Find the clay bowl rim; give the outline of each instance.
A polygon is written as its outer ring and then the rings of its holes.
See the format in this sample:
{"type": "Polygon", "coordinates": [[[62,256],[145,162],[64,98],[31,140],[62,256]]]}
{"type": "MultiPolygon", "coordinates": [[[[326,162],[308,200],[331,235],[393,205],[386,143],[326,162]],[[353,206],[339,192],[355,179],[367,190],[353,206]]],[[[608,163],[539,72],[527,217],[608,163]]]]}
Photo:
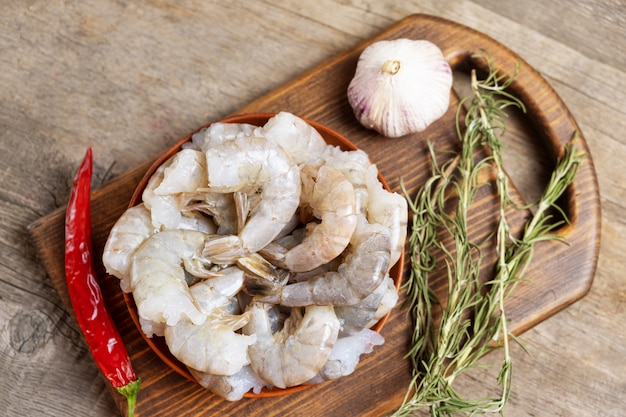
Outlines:
{"type": "MultiPolygon", "coordinates": [[[[158,167],[180,150],[183,144],[191,141],[192,136],[215,123],[247,123],[257,126],[261,126],[278,113],[262,112],[232,115],[212,122],[199,128],[180,139],[173,145],[158,156],[145,173],[134,191],[128,206],[129,208],[142,203],[142,194],[150,178],[158,167]]],[[[137,312],[137,308],[131,293],[123,293],[124,299],[131,318],[142,337],[154,353],[174,371],[193,383],[199,384],[185,365],[172,355],[163,338],[158,336],[148,337],[142,331],[137,312]]],[[[355,144],[339,133],[327,126],[309,119],[301,117],[318,131],[327,143],[338,146],[343,150],[357,150],[358,148],[355,144]]],[[[260,393],[247,392],[244,396],[250,398],[259,398],[280,396],[299,392],[308,388],[313,385],[303,384],[283,389],[277,388],[269,389],[264,387],[260,393]]],[[[403,247],[400,258],[390,271],[390,276],[394,279],[395,289],[400,290],[404,266],[405,251],[403,247]]],[[[379,333],[390,316],[391,310],[371,328],[379,333]]],[[[391,190],[388,184],[379,172],[378,177],[385,189],[391,190]]]]}

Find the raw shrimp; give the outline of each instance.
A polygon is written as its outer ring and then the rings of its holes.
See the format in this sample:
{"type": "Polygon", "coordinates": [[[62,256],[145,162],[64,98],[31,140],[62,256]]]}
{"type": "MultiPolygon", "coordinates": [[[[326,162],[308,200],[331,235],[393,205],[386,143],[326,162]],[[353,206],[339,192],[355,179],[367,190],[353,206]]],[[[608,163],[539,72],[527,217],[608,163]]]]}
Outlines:
{"type": "Polygon", "coordinates": [[[368,198],[366,173],[371,165],[368,155],[363,150],[343,151],[340,147],[329,146],[324,156],[324,162],[343,173],[353,186],[355,191],[356,209],[358,213],[366,214],[368,198]]]}
{"type": "Polygon", "coordinates": [[[329,356],[328,360],[318,374],[306,382],[312,384],[334,379],[349,375],[353,373],[360,360],[360,356],[365,353],[371,353],[374,347],[384,343],[384,338],[378,333],[369,329],[364,329],[355,334],[338,338],[329,356]]]}
{"type": "Polygon", "coordinates": [[[240,371],[232,375],[227,376],[221,375],[215,375],[208,373],[204,373],[193,369],[189,369],[191,374],[197,380],[200,385],[228,401],[237,401],[243,398],[244,394],[250,391],[258,395],[264,387],[269,385],[255,373],[249,365],[242,367],[240,371]]]}
{"type": "Polygon", "coordinates": [[[319,165],[307,164],[300,167],[302,184],[301,205],[301,210],[311,209],[313,216],[321,220],[321,223],[311,222],[307,224],[307,232],[302,242],[286,252],[282,258],[274,256],[280,260],[280,265],[293,272],[302,272],[311,270],[329,262],[345,250],[355,229],[357,221],[355,196],[353,186],[340,171],[326,165],[319,165]]]}
{"type": "Polygon", "coordinates": [[[205,153],[188,149],[183,149],[178,152],[171,158],[170,162],[164,165],[163,177],[157,187],[153,190],[156,195],[167,195],[188,192],[193,192],[201,187],[206,186],[207,180],[207,170],[205,153]]]}
{"type": "Polygon", "coordinates": [[[244,271],[237,267],[233,266],[227,268],[206,272],[206,278],[199,281],[190,287],[190,293],[198,305],[201,311],[208,315],[218,308],[230,307],[225,311],[229,314],[237,314],[240,312],[230,305],[234,297],[242,288],[245,278],[244,271]]]}
{"type": "Polygon", "coordinates": [[[216,122],[194,134],[191,141],[183,145],[183,148],[198,150],[205,152],[211,148],[230,140],[240,137],[250,136],[257,127],[253,125],[244,123],[230,123],[216,122]]]}
{"type": "Polygon", "coordinates": [[[249,347],[248,351],[252,368],[259,376],[272,385],[279,388],[284,388],[301,384],[312,378],[323,367],[326,362],[338,335],[340,324],[331,306],[307,306],[303,315],[301,308],[293,308],[290,315],[285,321],[283,329],[277,333],[272,334],[268,313],[269,305],[254,300],[249,306],[247,310],[251,315],[250,321],[243,329],[244,334],[253,334],[257,335],[257,341],[249,347]]]}
{"type": "Polygon", "coordinates": [[[296,211],[300,200],[300,180],[299,169],[279,147],[260,137],[241,137],[226,142],[207,151],[209,188],[216,192],[236,192],[255,193],[260,188],[259,202],[252,208],[243,228],[236,235],[214,236],[205,244],[204,255],[216,263],[232,263],[238,258],[256,252],[272,241],[289,222],[296,211]]]}
{"type": "Polygon", "coordinates": [[[370,224],[361,217],[350,244],[349,253],[337,270],[318,275],[305,281],[286,285],[276,294],[260,298],[261,301],[291,306],[324,305],[339,306],[356,304],[375,290],[386,276],[389,266],[391,239],[389,230],[380,224],[370,224]]]}
{"type": "Polygon", "coordinates": [[[196,325],[187,320],[182,320],[173,326],[166,326],[164,332],[166,342],[171,353],[187,366],[198,371],[218,375],[233,375],[240,371],[242,367],[249,363],[247,352],[248,346],[256,340],[255,335],[247,336],[235,332],[249,321],[249,313],[240,314],[239,307],[235,296],[240,290],[244,281],[244,272],[236,267],[230,267],[215,273],[215,277],[202,280],[191,287],[190,291],[201,311],[208,316],[204,323],[196,325]]]}
{"type": "Polygon", "coordinates": [[[182,320],[173,326],[166,326],[164,333],[166,342],[171,353],[186,365],[199,371],[219,375],[232,375],[240,371],[242,367],[249,363],[248,354],[248,347],[256,341],[256,335],[244,335],[235,332],[248,322],[250,314],[234,315],[225,314],[217,307],[209,315],[204,323],[197,325],[187,320],[182,320]]]}
{"type": "Polygon", "coordinates": [[[120,287],[125,292],[131,292],[130,279],[130,266],[133,255],[139,246],[155,232],[151,222],[150,212],[143,203],[126,210],[116,222],[111,230],[104,247],[102,259],[106,271],[120,279],[120,287]]]}
{"type": "Polygon", "coordinates": [[[319,162],[320,158],[326,150],[327,145],[325,141],[318,131],[304,120],[291,113],[282,111],[278,113],[274,116],[262,127],[256,129],[254,134],[265,138],[281,147],[294,161],[297,165],[313,162],[319,162]]]}
{"type": "MultiPolygon", "coordinates": [[[[237,298],[232,296],[240,291],[244,278],[243,271],[235,267],[228,267],[230,268],[220,269],[215,271],[209,270],[203,273],[205,279],[201,280],[190,286],[190,293],[197,304],[200,311],[208,316],[217,307],[224,309],[227,314],[240,314],[237,298]]],[[[139,319],[142,331],[147,337],[158,336],[164,336],[166,324],[162,322],[157,322],[143,318],[140,315],[139,319]]],[[[190,270],[194,270],[202,265],[193,265],[193,261],[187,260],[183,262],[188,265],[190,270]]]]}
{"type": "Polygon", "coordinates": [[[198,188],[206,187],[207,177],[206,158],[202,152],[189,149],[185,149],[178,152],[158,168],[149,180],[147,185],[143,192],[142,197],[144,203],[151,213],[153,226],[158,229],[175,229],[179,225],[185,205],[189,202],[189,198],[186,194],[195,192],[198,188]]]}
{"type": "Polygon", "coordinates": [[[137,307],[138,315],[146,320],[174,325],[184,318],[188,318],[195,324],[200,324],[204,322],[207,316],[190,292],[185,275],[185,268],[193,275],[201,277],[209,277],[215,274],[209,270],[210,264],[200,257],[204,243],[208,235],[201,232],[192,230],[168,229],[152,235],[135,251],[130,269],[130,284],[137,307]]]}
{"type": "Polygon", "coordinates": [[[378,178],[377,170],[372,166],[367,173],[368,202],[367,209],[367,217],[370,223],[378,223],[388,227],[391,232],[392,248],[389,267],[393,266],[399,259],[404,248],[407,235],[408,213],[408,207],[406,199],[399,194],[385,190],[378,178]]]}
{"type": "Polygon", "coordinates": [[[358,333],[366,327],[370,327],[371,323],[379,311],[383,298],[388,304],[392,301],[387,294],[390,291],[394,291],[396,302],[398,297],[395,289],[393,280],[387,275],[382,283],[369,295],[354,305],[346,306],[341,306],[335,307],[335,312],[337,316],[342,322],[342,328],[340,332],[340,337],[346,335],[358,333]]]}
{"type": "Polygon", "coordinates": [[[385,190],[379,179],[377,167],[369,161],[367,154],[361,150],[349,151],[343,151],[336,147],[329,147],[324,157],[325,162],[342,172],[354,186],[357,203],[357,212],[365,213],[370,223],[379,223],[391,229],[393,246],[390,267],[397,262],[404,247],[407,234],[408,208],[406,199],[399,194],[385,190]]]}
{"type": "Polygon", "coordinates": [[[377,310],[367,326],[369,329],[373,326],[382,318],[397,304],[399,297],[398,291],[392,278],[387,276],[381,287],[384,288],[384,293],[377,310]]]}

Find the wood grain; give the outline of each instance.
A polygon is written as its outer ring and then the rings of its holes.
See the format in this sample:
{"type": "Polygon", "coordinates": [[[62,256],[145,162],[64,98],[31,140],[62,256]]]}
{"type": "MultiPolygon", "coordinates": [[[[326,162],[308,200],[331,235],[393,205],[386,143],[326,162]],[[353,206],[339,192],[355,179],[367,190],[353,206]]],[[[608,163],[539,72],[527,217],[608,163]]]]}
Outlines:
{"type": "MultiPolygon", "coordinates": [[[[626,119],[626,8],[622,0],[519,0],[514,2],[487,0],[319,0],[308,2],[288,0],[239,0],[212,2],[193,0],[83,1],[29,0],[3,3],[0,15],[0,45],[3,65],[0,77],[0,375],[0,416],[76,416],[111,417],[120,411],[86,348],[79,331],[38,256],[26,227],[67,202],[71,180],[87,145],[94,148],[94,191],[158,154],[194,128],[234,112],[329,59],[349,50],[409,15],[420,12],[443,17],[479,30],[512,49],[550,82],[576,118],[595,162],[602,205],[602,241],[594,283],[585,297],[524,332],[520,339],[524,347],[512,346],[514,369],[513,391],[505,413],[509,416],[589,416],[622,417],[626,394],[626,342],[623,324],[626,320],[626,215],[626,171],[624,167],[626,119]]],[[[524,116],[512,115],[504,152],[506,170],[527,202],[535,200],[552,162],[524,116]]],[[[494,367],[484,366],[455,379],[456,388],[468,396],[485,396],[496,391],[494,367]]],[[[464,87],[464,74],[455,73],[455,89],[464,87]]],[[[498,356],[488,355],[482,364],[498,363],[498,356]]],[[[373,393],[381,388],[371,381],[373,393]]]]}
{"type": "MultiPolygon", "coordinates": [[[[368,153],[392,187],[399,191],[398,179],[402,177],[410,192],[414,193],[427,177],[429,171],[424,139],[435,140],[439,148],[451,147],[455,144],[454,112],[459,99],[453,97],[450,111],[424,133],[390,141],[362,128],[354,119],[344,94],[361,50],[373,40],[407,37],[428,39],[439,45],[456,69],[463,70],[468,66],[483,66],[482,62],[470,57],[485,47],[503,73],[513,74],[516,62],[521,62],[521,70],[512,89],[529,108],[527,119],[552,164],[579,128],[566,107],[548,83],[532,68],[511,51],[487,36],[449,21],[425,15],[414,15],[395,24],[352,49],[318,66],[240,109],[234,113],[289,111],[327,125],[343,134],[368,153]]],[[[138,403],[138,415],[216,415],[245,413],[251,415],[284,412],[295,414],[334,415],[382,415],[398,406],[410,376],[409,364],[402,359],[409,340],[410,322],[400,309],[396,309],[382,332],[388,342],[363,361],[354,375],[287,396],[265,399],[246,399],[234,404],[219,399],[167,368],[147,346],[132,323],[115,279],[106,276],[98,265],[110,309],[119,325],[137,369],[144,382],[138,403]],[[376,402],[365,402],[360,399],[376,395],[376,402]]],[[[527,275],[528,280],[518,287],[508,303],[512,331],[520,334],[585,295],[590,287],[595,271],[599,247],[600,221],[598,188],[593,163],[588,157],[576,181],[562,203],[572,223],[559,231],[569,241],[570,247],[550,242],[542,246],[527,275]]],[[[92,205],[94,224],[94,250],[100,254],[109,229],[128,203],[131,194],[149,164],[144,163],[94,192],[92,205]]],[[[32,224],[29,229],[44,265],[57,289],[65,298],[62,262],[62,229],[63,213],[61,209],[32,224]]],[[[471,219],[478,239],[492,222],[493,194],[482,193],[471,219]]],[[[445,294],[445,280],[442,274],[434,286],[439,295],[445,294]]],[[[512,212],[511,217],[520,228],[527,212],[512,212]]],[[[581,136],[577,145],[588,151],[585,139],[581,136]]]]}

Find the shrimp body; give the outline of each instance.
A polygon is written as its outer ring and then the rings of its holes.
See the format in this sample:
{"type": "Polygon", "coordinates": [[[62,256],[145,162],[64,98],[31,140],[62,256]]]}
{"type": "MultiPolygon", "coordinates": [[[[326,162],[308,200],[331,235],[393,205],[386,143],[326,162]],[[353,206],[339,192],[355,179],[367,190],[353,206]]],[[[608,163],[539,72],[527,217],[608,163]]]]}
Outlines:
{"type": "Polygon", "coordinates": [[[164,166],[162,179],[153,191],[157,195],[169,195],[186,192],[193,192],[206,184],[207,170],[204,153],[202,152],[189,149],[183,149],[175,154],[164,166]]]}
{"type": "Polygon", "coordinates": [[[250,213],[242,228],[237,235],[225,236],[215,236],[208,241],[204,249],[204,255],[216,263],[233,263],[238,258],[258,251],[272,241],[291,220],[298,207],[300,198],[300,177],[298,168],[280,148],[261,137],[241,137],[223,143],[207,151],[209,188],[213,191],[226,193],[239,192],[254,194],[260,189],[260,194],[257,204],[251,208],[250,213]]]}
{"type": "Polygon", "coordinates": [[[372,165],[367,154],[363,150],[344,151],[337,147],[329,146],[324,155],[324,162],[329,165],[338,170],[350,181],[353,186],[355,191],[356,207],[356,211],[362,214],[366,214],[368,198],[367,185],[367,171],[372,165]]]}
{"type": "Polygon", "coordinates": [[[262,378],[275,387],[284,388],[301,384],[307,381],[320,371],[326,362],[338,335],[340,324],[331,306],[311,306],[306,308],[303,315],[301,309],[297,308],[292,309],[290,316],[286,319],[282,330],[273,335],[268,315],[269,305],[253,301],[249,306],[247,311],[251,314],[250,322],[242,328],[245,334],[255,334],[258,340],[248,348],[252,369],[262,378]]]}
{"type": "Polygon", "coordinates": [[[191,369],[216,375],[232,375],[240,371],[242,367],[249,363],[247,352],[248,346],[256,340],[256,336],[246,336],[236,332],[249,320],[249,313],[239,314],[239,307],[235,297],[242,287],[244,280],[244,272],[237,267],[230,267],[215,273],[215,277],[202,280],[192,286],[190,291],[200,309],[208,317],[204,323],[197,325],[186,319],[172,326],[166,326],[163,333],[171,353],[191,369]]]}
{"type": "Polygon", "coordinates": [[[302,272],[314,269],[329,262],[343,252],[348,245],[357,223],[355,193],[352,185],[341,172],[327,165],[316,165],[308,164],[301,167],[302,193],[301,197],[303,209],[310,209],[313,216],[321,220],[321,223],[312,222],[308,223],[306,235],[301,243],[292,248],[285,253],[282,262],[287,269],[294,272],[302,272]]]}
{"type": "Polygon", "coordinates": [[[337,316],[342,322],[342,328],[340,333],[340,337],[346,335],[358,333],[365,328],[370,326],[380,307],[382,301],[391,287],[395,294],[395,288],[393,285],[393,280],[387,275],[381,284],[370,294],[354,305],[342,306],[335,307],[335,312],[337,316]]]}
{"type": "Polygon", "coordinates": [[[390,267],[394,265],[399,259],[405,244],[408,230],[408,204],[406,199],[402,195],[385,190],[378,178],[377,170],[370,168],[367,173],[368,204],[367,205],[367,218],[370,223],[378,223],[389,228],[391,232],[392,248],[390,267]]]}
{"type": "Polygon", "coordinates": [[[226,312],[230,314],[239,313],[236,309],[230,307],[231,301],[236,294],[241,290],[245,278],[244,271],[237,267],[230,267],[210,273],[208,271],[205,278],[190,286],[190,292],[202,312],[208,315],[218,308],[228,308],[226,312]]]}
{"type": "Polygon", "coordinates": [[[293,159],[296,164],[300,165],[305,163],[318,162],[326,150],[327,144],[318,131],[305,121],[291,113],[283,111],[278,113],[274,116],[262,127],[255,129],[255,135],[266,137],[270,141],[278,145],[293,159]]]}
{"type": "Polygon", "coordinates": [[[256,339],[256,335],[243,335],[235,332],[249,320],[249,314],[245,313],[241,315],[227,315],[217,309],[212,312],[204,323],[196,325],[187,320],[182,320],[173,326],[166,326],[164,333],[165,339],[171,353],[187,366],[198,371],[219,375],[232,375],[240,371],[242,367],[249,363],[247,349],[256,339]]]}
{"type": "Polygon", "coordinates": [[[388,275],[377,291],[381,291],[383,294],[377,309],[370,321],[366,326],[366,327],[370,328],[375,325],[378,321],[391,311],[392,309],[397,303],[399,299],[399,295],[393,279],[388,275]]]}
{"type": "Polygon", "coordinates": [[[367,154],[361,150],[345,151],[335,147],[329,147],[324,156],[325,162],[341,171],[350,181],[355,189],[357,204],[357,212],[365,215],[370,223],[378,223],[389,228],[392,234],[392,240],[393,244],[390,265],[393,266],[399,259],[405,244],[407,234],[408,212],[408,205],[406,200],[402,195],[386,190],[378,178],[378,170],[375,164],[370,163],[367,154]]]}
{"type": "Polygon", "coordinates": [[[162,231],[151,236],[135,251],[130,269],[130,284],[140,318],[158,323],[165,323],[172,326],[185,317],[195,324],[203,324],[207,316],[193,297],[187,284],[183,265],[190,265],[190,260],[199,260],[207,234],[198,231],[175,229],[162,231]]]}
{"type": "Polygon", "coordinates": [[[198,150],[205,152],[211,148],[223,143],[239,137],[251,136],[254,131],[258,127],[253,125],[244,123],[228,123],[218,122],[212,124],[206,128],[201,129],[201,130],[193,135],[190,143],[184,143],[183,148],[198,150]]]}
{"type": "Polygon", "coordinates": [[[374,347],[384,343],[384,338],[378,333],[369,329],[364,329],[359,332],[354,334],[338,338],[329,356],[328,360],[318,374],[306,383],[318,383],[329,380],[335,379],[352,374],[359,362],[361,354],[372,353],[374,347]]]}
{"type": "Polygon", "coordinates": [[[244,394],[251,391],[258,395],[264,387],[268,384],[256,374],[249,365],[245,365],[236,373],[228,376],[205,373],[193,369],[189,369],[191,373],[200,385],[228,401],[237,401],[243,398],[244,394]]]}
{"type": "Polygon", "coordinates": [[[115,223],[111,230],[103,251],[102,261],[107,273],[115,276],[121,280],[120,285],[121,289],[125,292],[131,292],[130,279],[130,265],[134,254],[138,247],[155,232],[151,222],[150,212],[142,203],[126,210],[115,223]]]}
{"type": "Polygon", "coordinates": [[[187,195],[194,192],[201,187],[206,187],[206,161],[203,153],[190,149],[184,149],[177,153],[158,168],[148,181],[147,185],[142,194],[142,200],[151,213],[153,226],[157,229],[173,229],[177,228],[181,220],[183,210],[188,201],[187,195]]]}
{"type": "Polygon", "coordinates": [[[298,306],[321,305],[337,306],[354,305],[374,291],[381,283],[387,274],[390,260],[391,242],[391,237],[388,229],[378,224],[369,224],[363,219],[352,237],[349,253],[337,270],[321,274],[304,281],[286,285],[274,295],[262,297],[261,301],[280,304],[286,306],[298,306]]]}

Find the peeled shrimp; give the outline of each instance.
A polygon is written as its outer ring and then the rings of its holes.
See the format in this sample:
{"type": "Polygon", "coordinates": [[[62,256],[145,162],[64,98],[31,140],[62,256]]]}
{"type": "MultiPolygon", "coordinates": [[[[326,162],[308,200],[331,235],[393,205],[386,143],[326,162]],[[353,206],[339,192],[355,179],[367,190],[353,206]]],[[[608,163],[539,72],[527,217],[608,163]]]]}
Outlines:
{"type": "Polygon", "coordinates": [[[311,222],[307,224],[307,231],[303,241],[286,252],[280,260],[280,265],[294,272],[302,272],[311,270],[329,262],[343,252],[348,245],[357,223],[355,194],[353,186],[340,171],[326,165],[318,165],[308,164],[301,166],[302,193],[301,200],[302,209],[310,209],[314,217],[320,219],[321,223],[311,222]]]}
{"type": "Polygon", "coordinates": [[[394,265],[398,260],[404,247],[407,234],[408,208],[407,201],[402,195],[386,190],[379,179],[377,167],[369,161],[367,154],[361,150],[349,151],[344,151],[336,147],[329,147],[324,156],[324,161],[342,172],[354,186],[357,203],[357,212],[366,214],[369,223],[379,223],[389,228],[392,234],[393,245],[390,266],[394,265]]]}
{"type": "Polygon", "coordinates": [[[211,148],[230,140],[240,137],[250,136],[257,127],[253,125],[244,123],[230,123],[216,122],[194,134],[191,141],[183,145],[183,148],[198,150],[205,152],[211,148]]]}
{"type": "Polygon", "coordinates": [[[256,336],[246,336],[235,332],[248,322],[249,313],[239,314],[239,307],[235,296],[240,290],[244,281],[244,273],[239,268],[231,267],[214,273],[214,277],[202,280],[190,287],[190,292],[202,312],[208,316],[204,323],[197,325],[185,319],[172,326],[166,326],[164,330],[165,339],[171,353],[182,362],[190,368],[215,375],[232,375],[240,371],[242,367],[249,363],[247,352],[247,347],[256,340],[256,336]]]}
{"type": "Polygon", "coordinates": [[[126,210],[116,222],[111,230],[104,247],[102,260],[107,273],[111,274],[120,279],[120,287],[125,292],[131,292],[130,279],[130,265],[134,254],[138,247],[155,232],[151,222],[150,212],[143,203],[126,210]]]}
{"type": "Polygon", "coordinates": [[[298,166],[305,163],[318,162],[326,149],[327,145],[320,133],[304,120],[291,113],[283,111],[278,113],[274,116],[262,127],[256,129],[254,134],[265,138],[281,147],[294,161],[298,166]]]}
{"type": "Polygon", "coordinates": [[[204,373],[190,368],[190,373],[194,376],[200,385],[228,401],[237,401],[243,398],[244,394],[250,391],[258,395],[265,386],[268,384],[256,374],[249,365],[245,365],[237,373],[227,376],[204,373]]]}
{"type": "Polygon", "coordinates": [[[173,229],[177,228],[181,220],[183,210],[188,201],[187,193],[192,193],[201,187],[206,187],[207,179],[206,159],[204,153],[190,149],[183,149],[159,167],[151,177],[142,195],[143,202],[151,213],[153,226],[158,229],[173,229]]]}
{"type": "Polygon", "coordinates": [[[164,230],[149,237],[135,252],[130,269],[130,285],[136,303],[139,316],[147,320],[172,326],[179,322],[182,318],[187,318],[195,324],[203,324],[207,316],[192,295],[187,284],[184,267],[197,276],[213,276],[208,270],[208,263],[206,269],[202,269],[203,260],[200,256],[205,241],[208,235],[199,231],[174,229],[175,230],[164,230]]]}
{"type": "Polygon", "coordinates": [[[364,329],[355,334],[338,338],[329,356],[328,360],[318,374],[306,382],[312,384],[334,379],[352,374],[358,364],[362,354],[369,353],[373,351],[374,346],[382,345],[384,341],[383,337],[378,333],[369,329],[364,329]]]}
{"type": "Polygon", "coordinates": [[[367,218],[372,223],[378,223],[388,227],[391,232],[392,248],[390,263],[390,267],[394,265],[400,257],[405,244],[407,235],[408,213],[408,207],[406,199],[399,194],[391,192],[383,188],[382,184],[379,180],[377,171],[373,165],[367,172],[368,201],[367,210],[367,218]]]}
{"type": "Polygon", "coordinates": [[[366,215],[368,198],[367,185],[367,171],[371,165],[368,155],[363,150],[343,151],[340,147],[329,146],[324,156],[324,162],[336,169],[346,176],[353,186],[355,191],[356,207],[357,212],[366,215]]]}
{"type": "Polygon", "coordinates": [[[226,142],[207,151],[209,189],[216,192],[235,192],[254,193],[260,188],[259,202],[252,208],[243,228],[236,235],[224,236],[215,236],[208,241],[204,249],[204,255],[216,263],[233,263],[237,258],[254,253],[272,241],[290,221],[297,209],[300,198],[300,180],[299,169],[279,147],[260,137],[241,137],[226,142]]]}
{"type": "Polygon", "coordinates": [[[337,270],[321,274],[304,281],[286,285],[276,294],[260,298],[261,301],[289,306],[328,305],[335,306],[354,305],[374,291],[381,283],[388,272],[391,247],[391,239],[389,230],[380,224],[370,224],[362,218],[353,235],[349,249],[349,253],[337,270]]]}
{"type": "Polygon", "coordinates": [[[243,335],[235,332],[247,323],[249,316],[248,312],[241,315],[227,315],[217,309],[212,312],[204,323],[196,325],[187,320],[182,320],[173,326],[166,326],[164,333],[166,342],[171,353],[187,366],[196,370],[217,375],[232,375],[240,371],[242,367],[249,363],[248,354],[248,347],[256,341],[256,335],[243,335]]]}
{"type": "Polygon", "coordinates": [[[230,314],[235,314],[240,313],[234,307],[230,307],[233,298],[242,288],[245,277],[244,271],[237,267],[232,267],[206,272],[205,278],[190,286],[190,292],[202,312],[208,315],[218,308],[228,307],[226,312],[230,314]]]}
{"type": "Polygon", "coordinates": [[[340,324],[331,306],[311,306],[306,308],[304,314],[300,308],[293,308],[291,314],[285,321],[283,329],[272,335],[270,320],[268,316],[269,305],[253,301],[249,306],[247,311],[252,315],[249,322],[243,329],[244,334],[253,334],[257,335],[257,341],[249,347],[248,351],[252,368],[259,376],[272,385],[279,388],[284,388],[301,384],[307,381],[319,372],[326,362],[338,335],[340,324]]]}
{"type": "Polygon", "coordinates": [[[340,333],[340,337],[346,335],[358,333],[366,327],[370,327],[371,323],[379,311],[383,299],[389,303],[393,300],[385,299],[389,291],[396,293],[393,280],[387,275],[381,284],[369,295],[353,305],[335,307],[335,312],[337,316],[342,322],[342,328],[340,333]]]}
{"type": "Polygon", "coordinates": [[[399,297],[398,291],[392,278],[387,276],[380,288],[384,289],[383,296],[376,311],[367,326],[369,328],[373,326],[382,318],[397,304],[399,297]]]}
{"type": "Polygon", "coordinates": [[[156,195],[166,195],[196,191],[199,187],[206,186],[207,176],[206,158],[203,152],[186,149],[182,149],[173,156],[170,162],[164,165],[163,177],[157,187],[153,190],[156,195]]]}

